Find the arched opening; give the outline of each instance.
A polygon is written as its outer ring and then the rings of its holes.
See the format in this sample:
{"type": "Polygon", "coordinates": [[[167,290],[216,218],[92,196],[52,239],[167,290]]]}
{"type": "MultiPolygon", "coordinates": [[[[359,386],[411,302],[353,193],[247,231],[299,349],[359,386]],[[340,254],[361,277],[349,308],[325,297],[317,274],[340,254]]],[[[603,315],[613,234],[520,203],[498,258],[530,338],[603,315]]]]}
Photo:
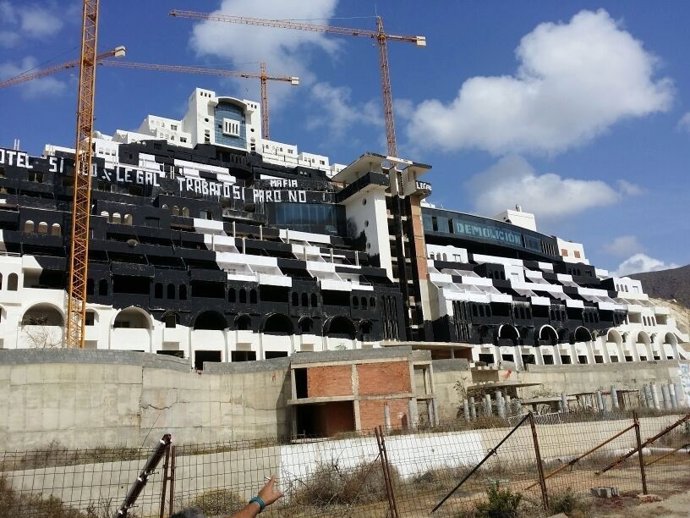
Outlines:
{"type": "Polygon", "coordinates": [[[15,273],[11,273],[8,277],[8,288],[6,288],[10,291],[17,291],[18,287],[18,275],[15,273]]]}
{"type": "Polygon", "coordinates": [[[607,337],[606,341],[610,343],[614,343],[620,347],[623,343],[623,339],[619,331],[614,328],[610,329],[609,329],[607,333],[607,337]]]}
{"type": "Polygon", "coordinates": [[[376,307],[376,301],[375,297],[371,297],[370,300],[370,306],[372,309],[376,307]]]}
{"type": "Polygon", "coordinates": [[[257,304],[257,291],[254,289],[253,288],[250,292],[249,297],[250,304],[257,304]]]}
{"type": "Polygon", "coordinates": [[[301,300],[301,302],[302,306],[307,307],[309,306],[309,301],[308,294],[306,293],[302,293],[301,300]]]}
{"type": "Polygon", "coordinates": [[[224,330],[227,326],[225,317],[217,311],[208,310],[201,313],[196,317],[193,327],[196,330],[224,330]]]}
{"type": "Polygon", "coordinates": [[[339,338],[346,338],[353,340],[356,335],[356,331],[354,323],[349,318],[341,316],[337,316],[329,319],[324,326],[324,336],[339,338]]]}
{"type": "Polygon", "coordinates": [[[61,227],[59,223],[52,223],[50,231],[50,235],[55,236],[61,236],[61,227]]]}
{"type": "Polygon", "coordinates": [[[558,334],[553,327],[548,325],[543,325],[539,332],[539,340],[541,345],[550,345],[555,346],[558,342],[558,334]]]}
{"type": "Polygon", "coordinates": [[[23,233],[33,233],[34,231],[34,222],[31,220],[26,220],[24,224],[23,229],[23,233]]]}
{"type": "Polygon", "coordinates": [[[311,297],[311,307],[317,307],[317,296],[316,294],[312,294],[311,297]]]}
{"type": "Polygon", "coordinates": [[[87,295],[94,295],[95,291],[95,286],[94,281],[92,278],[88,278],[87,281],[87,295]]]}
{"type": "Polygon", "coordinates": [[[637,341],[636,339],[637,344],[647,345],[647,346],[651,344],[651,340],[649,336],[646,332],[642,331],[640,331],[637,336],[637,341]]]}
{"type": "Polygon", "coordinates": [[[107,296],[108,294],[108,281],[102,278],[99,282],[99,293],[98,291],[99,296],[107,296]]]}
{"type": "Polygon", "coordinates": [[[190,213],[190,212],[189,208],[185,206],[186,207],[182,207],[181,214],[184,217],[189,217],[190,213]]]}
{"type": "Polygon", "coordinates": [[[361,297],[360,305],[362,310],[366,310],[368,305],[368,302],[366,297],[361,297]]]}
{"type": "Polygon", "coordinates": [[[246,303],[247,301],[246,290],[244,289],[240,289],[239,292],[239,302],[242,303],[246,303]]]}
{"type": "Polygon", "coordinates": [[[235,329],[237,330],[244,331],[251,330],[251,317],[245,314],[237,315],[234,321],[235,329]]]}
{"type": "Polygon", "coordinates": [[[47,222],[39,222],[37,229],[38,234],[47,235],[48,233],[48,226],[47,222]]]}
{"type": "Polygon", "coordinates": [[[179,299],[182,300],[187,300],[187,286],[185,285],[180,285],[179,288],[179,299]]]}
{"type": "Polygon", "coordinates": [[[115,211],[112,215],[111,219],[111,223],[118,224],[122,223],[121,222],[121,217],[120,213],[116,212],[115,211]]]}
{"type": "Polygon", "coordinates": [[[171,283],[167,285],[167,298],[170,299],[175,299],[175,285],[171,283]]]}
{"type": "Polygon", "coordinates": [[[678,344],[678,340],[674,333],[670,333],[672,332],[667,332],[664,336],[664,343],[670,345],[675,346],[678,344]]]}
{"type": "Polygon", "coordinates": [[[265,334],[282,335],[289,335],[293,334],[293,325],[291,319],[286,315],[279,313],[271,313],[265,319],[263,325],[263,331],[265,334]]]}
{"type": "Polygon", "coordinates": [[[292,306],[298,306],[299,302],[299,297],[298,293],[294,292],[291,294],[292,306]]]}
{"type": "Polygon", "coordinates": [[[237,302],[236,301],[236,292],[234,288],[229,288],[228,291],[228,302],[233,303],[237,302]]]}
{"type": "Polygon", "coordinates": [[[298,326],[301,334],[313,334],[314,324],[313,320],[308,317],[303,317],[298,321],[298,326]]]}
{"type": "Polygon", "coordinates": [[[172,209],[172,214],[175,216],[179,216],[180,212],[179,207],[176,205],[174,205],[172,209]]]}
{"type": "Polygon", "coordinates": [[[114,328],[147,329],[151,329],[152,325],[151,318],[143,309],[135,307],[130,307],[120,311],[115,318],[113,325],[114,328]]]}
{"type": "Polygon", "coordinates": [[[587,342],[592,341],[592,335],[590,331],[586,328],[581,326],[576,329],[574,337],[575,337],[575,342],[587,342]]]}
{"type": "Polygon", "coordinates": [[[22,326],[64,326],[64,320],[60,311],[55,307],[49,304],[36,304],[28,309],[23,315],[21,323],[22,326]]]}
{"type": "Polygon", "coordinates": [[[513,326],[508,324],[504,324],[499,327],[498,333],[498,337],[499,341],[503,340],[507,340],[511,341],[513,345],[518,345],[520,337],[518,330],[513,326]]]}
{"type": "Polygon", "coordinates": [[[100,214],[100,216],[107,218],[109,221],[109,217],[110,215],[108,211],[101,211],[100,214]]]}
{"type": "Polygon", "coordinates": [[[125,214],[123,220],[123,221],[125,225],[130,225],[130,227],[133,223],[133,218],[131,214],[125,214]]]}
{"type": "Polygon", "coordinates": [[[162,298],[163,296],[163,284],[161,283],[155,283],[154,288],[154,297],[158,299],[162,298]]]}
{"type": "Polygon", "coordinates": [[[353,298],[352,296],[352,305],[353,309],[359,309],[359,301],[358,297],[354,296],[353,298]]]}

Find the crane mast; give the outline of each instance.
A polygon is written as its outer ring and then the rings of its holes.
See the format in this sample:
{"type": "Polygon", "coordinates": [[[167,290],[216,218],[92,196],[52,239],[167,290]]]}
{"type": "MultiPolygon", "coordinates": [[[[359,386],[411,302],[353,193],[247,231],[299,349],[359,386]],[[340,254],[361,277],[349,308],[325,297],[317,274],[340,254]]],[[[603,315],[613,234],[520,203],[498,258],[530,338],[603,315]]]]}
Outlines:
{"type": "Polygon", "coordinates": [[[171,10],[171,16],[195,19],[268,27],[273,27],[334,34],[346,36],[368,37],[375,40],[379,49],[379,60],[387,144],[387,151],[389,156],[397,156],[397,145],[395,131],[395,126],[387,44],[388,40],[414,43],[418,46],[426,46],[426,37],[419,36],[392,35],[384,32],[382,18],[377,16],[377,31],[361,29],[314,24],[284,20],[276,20],[257,18],[183,10],[171,10]]]}
{"type": "Polygon", "coordinates": [[[77,102],[77,121],[76,130],[74,184],[73,191],[70,264],[68,286],[68,306],[65,339],[65,346],[82,348],[84,344],[84,334],[88,265],[88,253],[90,232],[91,192],[92,141],[95,93],[95,81],[97,58],[97,45],[99,0],[84,0],[83,4],[79,83],[77,102]]]}

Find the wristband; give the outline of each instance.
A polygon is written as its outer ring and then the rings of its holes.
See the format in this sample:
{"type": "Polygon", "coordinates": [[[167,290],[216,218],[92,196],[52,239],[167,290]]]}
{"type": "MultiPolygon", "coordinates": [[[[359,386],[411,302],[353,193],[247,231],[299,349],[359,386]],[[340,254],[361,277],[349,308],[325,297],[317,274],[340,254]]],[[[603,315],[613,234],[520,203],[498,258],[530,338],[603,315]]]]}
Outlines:
{"type": "Polygon", "coordinates": [[[257,496],[254,496],[254,497],[250,499],[249,503],[254,503],[258,504],[260,508],[260,512],[261,512],[265,509],[266,505],[264,501],[261,497],[257,496]]]}

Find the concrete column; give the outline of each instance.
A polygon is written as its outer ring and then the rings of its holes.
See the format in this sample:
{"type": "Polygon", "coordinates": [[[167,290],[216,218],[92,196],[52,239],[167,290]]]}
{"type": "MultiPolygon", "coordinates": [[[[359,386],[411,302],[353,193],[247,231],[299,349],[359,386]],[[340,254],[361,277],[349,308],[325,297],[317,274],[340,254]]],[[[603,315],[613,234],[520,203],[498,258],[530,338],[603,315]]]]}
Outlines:
{"type": "Polygon", "coordinates": [[[670,395],[668,385],[664,383],[664,384],[661,385],[661,392],[662,396],[663,408],[665,410],[669,410],[673,407],[671,407],[670,395]]]}
{"type": "Polygon", "coordinates": [[[564,392],[560,394],[561,400],[561,407],[563,408],[563,412],[568,413],[569,411],[567,396],[564,392]]]}
{"type": "Polygon", "coordinates": [[[500,418],[505,418],[506,414],[505,407],[505,402],[502,394],[500,391],[496,391],[496,397],[497,413],[500,418]]]}
{"type": "Polygon", "coordinates": [[[391,425],[390,408],[388,402],[384,403],[384,427],[387,432],[391,429],[391,425]]]}
{"type": "Polygon", "coordinates": [[[408,412],[410,425],[411,429],[416,429],[418,424],[418,412],[417,403],[416,399],[412,398],[408,402],[408,412]]]}
{"type": "Polygon", "coordinates": [[[618,410],[619,408],[618,396],[616,388],[612,385],[610,389],[611,402],[612,406],[611,407],[613,411],[618,410]]]}
{"type": "Polygon", "coordinates": [[[685,393],[684,393],[682,384],[679,381],[674,384],[675,388],[676,400],[679,408],[683,408],[689,406],[687,398],[685,393]]]}
{"type": "Polygon", "coordinates": [[[470,420],[470,410],[469,403],[467,399],[466,399],[464,400],[463,401],[463,413],[465,421],[469,422],[470,420]]]}
{"type": "Polygon", "coordinates": [[[505,405],[506,413],[509,414],[512,412],[512,405],[511,396],[507,394],[505,396],[505,405]]]}
{"type": "Polygon", "coordinates": [[[492,416],[492,407],[491,396],[487,393],[484,398],[484,406],[485,416],[492,416]]]}
{"type": "Polygon", "coordinates": [[[644,385],[640,387],[639,392],[639,400],[640,406],[644,408],[648,408],[648,406],[646,394],[646,386],[644,385]]]}
{"type": "Polygon", "coordinates": [[[599,413],[600,412],[604,412],[606,411],[601,391],[597,389],[596,394],[596,400],[599,413]]]}
{"type": "Polygon", "coordinates": [[[470,419],[475,420],[477,416],[476,413],[476,404],[474,396],[469,398],[470,414],[470,419]]]}
{"type": "Polygon", "coordinates": [[[652,396],[653,405],[655,410],[659,410],[661,409],[656,384],[654,383],[650,383],[650,387],[652,396]]]}
{"type": "Polygon", "coordinates": [[[678,403],[675,389],[675,385],[671,383],[668,384],[668,389],[670,398],[671,408],[675,410],[676,409],[678,408],[678,403]]]}

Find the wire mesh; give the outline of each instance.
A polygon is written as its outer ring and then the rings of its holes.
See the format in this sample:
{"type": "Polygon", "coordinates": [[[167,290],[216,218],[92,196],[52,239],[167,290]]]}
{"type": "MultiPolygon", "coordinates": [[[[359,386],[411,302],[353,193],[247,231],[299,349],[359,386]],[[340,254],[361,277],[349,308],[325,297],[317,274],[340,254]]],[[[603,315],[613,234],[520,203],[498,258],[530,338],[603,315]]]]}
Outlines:
{"type": "MultiPolygon", "coordinates": [[[[269,442],[246,442],[176,445],[174,452],[174,471],[169,471],[168,494],[163,493],[163,461],[153,473],[129,516],[140,518],[159,516],[162,497],[169,517],[168,501],[172,492],[173,512],[192,506],[200,507],[207,516],[229,515],[241,508],[265,484],[265,477],[274,474],[285,496],[261,515],[272,517],[395,517],[386,487],[381,452],[374,435],[365,434],[323,439],[298,439],[285,444],[269,442]]],[[[532,432],[528,419],[513,432],[505,419],[500,427],[454,431],[427,430],[406,433],[390,432],[384,439],[397,517],[425,516],[469,474],[467,479],[433,515],[441,517],[477,516],[477,509],[490,507],[497,497],[505,504],[519,504],[523,516],[541,515],[543,505],[532,432]]],[[[112,518],[151,453],[151,449],[110,449],[70,450],[54,447],[44,451],[0,453],[0,508],[3,516],[61,518],[112,518]]],[[[614,488],[620,499],[635,498],[642,490],[640,464],[636,454],[602,473],[603,469],[638,446],[632,418],[573,422],[577,416],[567,415],[535,423],[551,512],[581,506],[596,508],[612,501],[592,496],[592,488],[614,488]]],[[[690,426],[686,423],[673,429],[642,449],[649,492],[664,496],[690,489],[690,426]]],[[[653,437],[680,419],[678,415],[639,418],[641,438],[653,437]]]]}

